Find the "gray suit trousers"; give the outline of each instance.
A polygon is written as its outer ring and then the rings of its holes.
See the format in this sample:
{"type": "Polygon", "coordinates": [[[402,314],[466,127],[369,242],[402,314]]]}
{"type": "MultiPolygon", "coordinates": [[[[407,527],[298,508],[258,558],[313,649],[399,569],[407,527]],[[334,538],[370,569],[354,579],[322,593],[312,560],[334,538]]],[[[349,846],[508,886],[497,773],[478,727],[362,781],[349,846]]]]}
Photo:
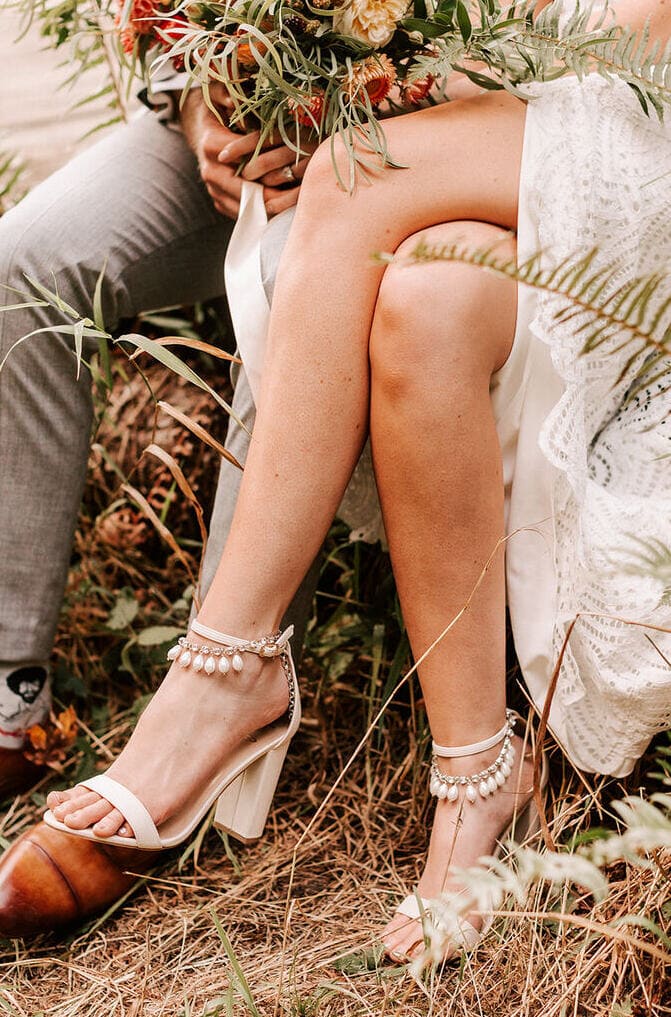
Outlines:
{"type": "MultiPolygon", "coordinates": [[[[147,113],[111,134],[58,171],[0,219],[0,284],[25,291],[25,275],[55,289],[82,314],[91,314],[91,299],[99,272],[107,258],[103,297],[104,318],[108,329],[144,310],[214,298],[223,294],[223,261],[233,225],[216,213],[198,175],[195,159],[179,133],[168,129],[147,113]]],[[[87,370],[77,382],[71,344],[53,331],[30,338],[11,354],[0,376],[0,665],[45,661],[50,654],[63,594],[78,509],[84,485],[92,419],[92,398],[87,370]]],[[[241,473],[224,461],[221,470],[204,571],[205,586],[211,581],[231,521],[241,473]]],[[[0,361],[18,337],[54,323],[52,308],[33,308],[0,313],[0,361]]],[[[269,291],[291,217],[286,215],[272,222],[263,252],[263,265],[269,291]]],[[[234,403],[237,414],[250,426],[255,412],[244,374],[239,375],[234,403]]],[[[314,583],[307,581],[294,605],[292,620],[302,630],[314,583]]],[[[244,461],[248,442],[244,430],[232,423],[227,443],[237,459],[244,461]]],[[[0,305],[18,302],[17,293],[0,288],[0,305]]]]}

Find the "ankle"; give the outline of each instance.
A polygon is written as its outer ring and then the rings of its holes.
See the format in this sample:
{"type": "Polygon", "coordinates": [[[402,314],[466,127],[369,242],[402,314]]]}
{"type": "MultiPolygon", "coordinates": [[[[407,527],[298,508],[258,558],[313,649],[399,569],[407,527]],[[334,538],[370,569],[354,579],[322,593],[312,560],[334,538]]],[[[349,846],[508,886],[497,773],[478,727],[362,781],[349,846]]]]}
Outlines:
{"type": "Polygon", "coordinates": [[[211,629],[239,638],[247,640],[257,639],[279,631],[283,610],[269,603],[261,607],[240,602],[225,605],[209,603],[207,597],[196,617],[199,623],[211,629]]]}
{"type": "Polygon", "coordinates": [[[508,709],[504,725],[494,734],[480,742],[458,746],[445,746],[433,742],[433,754],[431,766],[430,787],[431,794],[440,799],[456,804],[463,799],[473,804],[480,798],[485,799],[497,792],[510,779],[515,763],[515,748],[513,743],[515,714],[508,709]]]}
{"type": "Polygon", "coordinates": [[[223,675],[241,673],[254,657],[262,662],[280,657],[284,668],[289,678],[290,668],[288,644],[293,631],[291,626],[283,632],[277,631],[257,638],[245,639],[211,628],[195,618],[186,637],[181,637],[168,653],[168,660],[175,661],[184,669],[190,668],[196,672],[204,671],[208,675],[219,673],[223,675]]]}

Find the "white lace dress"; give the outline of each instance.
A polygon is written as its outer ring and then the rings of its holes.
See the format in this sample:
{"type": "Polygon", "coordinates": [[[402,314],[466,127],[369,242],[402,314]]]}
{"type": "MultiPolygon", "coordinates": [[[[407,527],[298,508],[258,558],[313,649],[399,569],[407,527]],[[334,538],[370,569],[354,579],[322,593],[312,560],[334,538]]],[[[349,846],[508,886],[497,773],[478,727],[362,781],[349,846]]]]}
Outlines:
{"type": "MultiPolygon", "coordinates": [[[[671,636],[641,624],[671,629],[670,575],[653,578],[641,559],[652,551],[671,550],[671,362],[659,363],[645,374],[645,352],[627,366],[633,347],[621,348],[623,332],[613,333],[603,348],[581,356],[585,335],[576,334],[581,319],[563,323],[557,317],[566,306],[564,299],[521,288],[516,343],[494,395],[511,484],[508,523],[508,595],[517,653],[531,694],[542,706],[571,621],[580,614],[567,645],[550,714],[552,727],[573,761],[583,768],[620,776],[629,772],[655,732],[671,727],[671,636]]],[[[671,296],[671,128],[645,116],[629,88],[592,76],[581,83],[571,78],[537,87],[528,108],[520,194],[519,259],[543,250],[548,265],[598,247],[594,268],[618,261],[612,290],[639,276],[662,273],[660,296],[671,296]]],[[[654,332],[659,339],[671,325],[671,309],[667,309],[654,332]]]]}
{"type": "MultiPolygon", "coordinates": [[[[647,575],[640,558],[651,548],[671,550],[671,375],[645,383],[634,398],[626,398],[639,379],[644,356],[639,356],[622,375],[632,348],[615,351],[623,333],[615,334],[599,352],[581,356],[584,337],[575,333],[580,320],[561,325],[556,315],[567,306],[564,299],[521,287],[516,338],[510,359],[494,381],[492,393],[504,458],[508,505],[507,587],[516,650],[529,691],[541,709],[572,620],[580,615],[566,647],[550,714],[550,726],[574,763],[583,769],[619,776],[629,773],[655,732],[671,727],[671,636],[645,625],[671,629],[671,567],[666,581],[647,575]]],[[[548,265],[598,247],[594,268],[618,260],[613,287],[654,271],[671,275],[671,127],[645,117],[629,87],[593,76],[580,83],[574,77],[536,86],[528,106],[520,192],[518,246],[520,262],[541,250],[548,265]]],[[[365,464],[356,475],[343,507],[358,536],[375,537],[379,520],[365,464]]],[[[671,325],[671,308],[659,322],[658,337],[671,325]]],[[[671,298],[671,277],[665,284],[671,298]]]]}

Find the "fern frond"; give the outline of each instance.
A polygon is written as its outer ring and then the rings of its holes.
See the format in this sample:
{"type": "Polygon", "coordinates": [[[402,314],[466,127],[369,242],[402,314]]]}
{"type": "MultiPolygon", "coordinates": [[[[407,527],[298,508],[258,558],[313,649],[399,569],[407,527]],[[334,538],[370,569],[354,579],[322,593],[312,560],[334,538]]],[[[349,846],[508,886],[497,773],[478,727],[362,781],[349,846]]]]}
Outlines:
{"type": "Polygon", "coordinates": [[[577,11],[561,33],[558,21],[552,14],[554,5],[550,5],[528,30],[520,32],[519,45],[531,55],[538,66],[537,71],[544,66],[560,62],[579,77],[595,72],[606,78],[622,80],[630,86],[637,96],[644,111],[649,115],[651,106],[659,117],[663,119],[664,107],[671,100],[671,42],[651,42],[649,30],[638,31],[615,25],[607,28],[604,18],[600,21],[597,31],[588,31],[584,12],[577,11]]]}
{"type": "MultiPolygon", "coordinates": [[[[590,353],[602,347],[608,352],[620,352],[630,345],[632,360],[643,352],[651,354],[658,360],[671,354],[671,273],[658,272],[628,280],[622,284],[618,282],[621,266],[616,259],[607,265],[597,264],[598,248],[570,256],[553,266],[547,266],[542,251],[520,264],[498,254],[496,246],[485,249],[475,249],[459,242],[443,245],[434,245],[420,241],[410,256],[412,262],[456,262],[480,267],[499,276],[514,280],[538,291],[564,299],[556,313],[555,320],[559,323],[575,322],[576,333],[583,337],[583,353],[590,353]]],[[[645,368],[650,369],[649,357],[645,368]]]]}

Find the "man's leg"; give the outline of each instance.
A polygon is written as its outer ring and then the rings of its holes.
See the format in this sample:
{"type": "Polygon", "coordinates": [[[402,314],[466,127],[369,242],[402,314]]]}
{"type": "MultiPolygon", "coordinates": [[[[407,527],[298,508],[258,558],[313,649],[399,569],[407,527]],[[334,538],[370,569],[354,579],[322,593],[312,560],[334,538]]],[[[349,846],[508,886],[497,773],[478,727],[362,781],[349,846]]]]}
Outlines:
{"type": "MultiPolygon", "coordinates": [[[[170,131],[147,114],[105,139],[52,176],[0,220],[0,306],[21,302],[15,290],[27,291],[26,275],[55,290],[83,314],[90,314],[95,282],[104,264],[103,309],[107,327],[144,309],[211,298],[223,291],[223,262],[232,224],[216,212],[198,176],[196,161],[179,133],[170,131]]],[[[71,342],[53,331],[30,338],[10,354],[0,374],[0,722],[0,746],[13,749],[21,744],[25,726],[42,718],[49,703],[45,666],[55,633],[87,463],[92,411],[88,370],[77,380],[71,342]]],[[[0,362],[20,336],[54,323],[56,313],[50,306],[0,313],[0,362]]]]}

